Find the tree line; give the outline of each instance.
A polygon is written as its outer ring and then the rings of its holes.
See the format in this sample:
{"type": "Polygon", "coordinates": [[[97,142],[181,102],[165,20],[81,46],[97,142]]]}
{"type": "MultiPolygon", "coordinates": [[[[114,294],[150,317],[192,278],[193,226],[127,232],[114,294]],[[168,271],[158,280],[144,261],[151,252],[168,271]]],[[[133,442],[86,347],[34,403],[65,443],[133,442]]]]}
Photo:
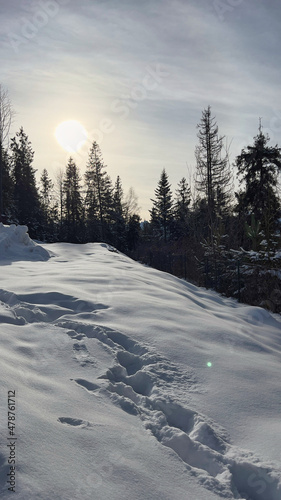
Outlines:
{"type": "Polygon", "coordinates": [[[281,204],[279,178],[281,170],[281,150],[278,145],[270,146],[270,137],[264,133],[260,122],[257,135],[253,139],[253,143],[244,148],[236,158],[234,164],[230,165],[228,149],[225,144],[225,137],[219,134],[218,126],[209,106],[202,112],[201,120],[198,126],[198,144],[195,151],[196,163],[196,175],[193,193],[184,176],[179,183],[174,197],[167,172],[163,169],[152,200],[152,207],[150,211],[150,221],[143,226],[142,237],[134,256],[150,265],[188,279],[196,283],[216,290],[225,295],[232,296],[241,301],[266,307],[275,312],[281,312],[281,204]],[[234,192],[234,171],[237,171],[238,189],[234,192]]]}
{"type": "Polygon", "coordinates": [[[23,224],[28,226],[30,237],[47,242],[55,242],[59,241],[75,243],[83,243],[97,241],[105,241],[114,245],[121,250],[132,249],[136,244],[140,230],[140,216],[136,213],[137,203],[136,196],[132,188],[125,197],[119,175],[114,185],[106,170],[98,143],[93,143],[90,150],[83,183],[79,168],[70,156],[64,172],[58,173],[55,185],[45,168],[41,174],[39,186],[36,181],[36,172],[33,166],[34,152],[27,135],[22,127],[11,140],[9,150],[2,150],[3,219],[8,223],[23,224]]]}
{"type": "Polygon", "coordinates": [[[190,186],[185,176],[180,180],[174,195],[167,172],[163,168],[152,198],[149,221],[141,221],[133,187],[125,197],[119,175],[113,183],[106,169],[99,145],[93,141],[83,177],[73,158],[69,159],[64,171],[59,172],[55,184],[45,168],[37,185],[36,172],[33,166],[34,154],[31,143],[22,127],[10,141],[8,148],[6,139],[11,116],[9,99],[0,88],[0,195],[1,217],[2,222],[28,225],[31,238],[49,242],[61,241],[75,243],[105,241],[138,260],[211,288],[249,303],[266,306],[281,313],[281,200],[278,180],[281,169],[281,150],[278,145],[270,146],[270,138],[263,131],[261,123],[252,144],[244,148],[231,166],[225,136],[221,136],[210,106],[203,110],[201,120],[198,125],[198,144],[195,151],[196,171],[194,182],[190,186]],[[234,193],[234,171],[237,172],[239,187],[234,193]]]}

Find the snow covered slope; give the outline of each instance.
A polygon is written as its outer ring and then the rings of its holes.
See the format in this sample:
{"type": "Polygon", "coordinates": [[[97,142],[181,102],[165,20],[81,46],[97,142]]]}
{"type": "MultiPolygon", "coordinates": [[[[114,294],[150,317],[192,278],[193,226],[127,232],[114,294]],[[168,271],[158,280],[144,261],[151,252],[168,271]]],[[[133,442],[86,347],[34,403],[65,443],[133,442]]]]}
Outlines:
{"type": "Polygon", "coordinates": [[[42,245],[48,260],[39,261],[31,255],[20,258],[20,251],[7,265],[7,257],[1,262],[0,319],[1,428],[0,473],[1,498],[23,500],[119,499],[212,500],[221,498],[255,500],[281,500],[281,433],[280,402],[281,318],[258,308],[241,305],[171,276],[138,264],[104,244],[73,245],[69,244],[42,245]],[[15,493],[9,492],[7,480],[15,474],[15,493]],[[8,390],[10,394],[10,420],[8,420],[8,390]],[[11,470],[14,451],[16,468],[11,470]]]}

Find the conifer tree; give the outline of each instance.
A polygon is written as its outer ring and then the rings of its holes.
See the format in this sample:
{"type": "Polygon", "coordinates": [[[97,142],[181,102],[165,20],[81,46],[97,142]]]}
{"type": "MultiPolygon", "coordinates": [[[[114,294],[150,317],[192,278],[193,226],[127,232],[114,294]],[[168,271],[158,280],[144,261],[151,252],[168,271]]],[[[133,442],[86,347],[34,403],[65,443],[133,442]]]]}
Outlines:
{"type": "Polygon", "coordinates": [[[197,163],[197,188],[206,200],[208,211],[208,223],[212,236],[218,218],[228,207],[230,203],[231,195],[230,191],[232,178],[230,173],[227,154],[223,154],[224,142],[224,137],[219,136],[218,127],[214,117],[211,114],[211,108],[209,105],[202,113],[202,118],[197,128],[199,129],[198,134],[199,144],[196,148],[195,152],[197,163]]]}
{"type": "Polygon", "coordinates": [[[138,214],[134,214],[129,217],[129,220],[127,226],[127,235],[126,233],[127,241],[127,246],[129,251],[135,250],[140,239],[140,217],[138,214]]]}
{"type": "Polygon", "coordinates": [[[113,195],[113,201],[114,211],[123,216],[123,200],[124,194],[122,186],[122,183],[119,175],[118,174],[114,188],[113,195]]]}
{"type": "Polygon", "coordinates": [[[110,178],[106,172],[100,148],[96,142],[94,142],[90,150],[86,173],[85,172],[86,194],[85,202],[86,206],[86,214],[89,234],[91,239],[93,238],[101,240],[109,239],[109,226],[112,220],[112,184],[110,178]]]}
{"type": "Polygon", "coordinates": [[[63,223],[64,201],[64,194],[63,190],[64,174],[64,170],[61,168],[59,168],[56,173],[55,180],[54,192],[55,196],[55,203],[57,207],[58,217],[59,226],[58,231],[58,237],[60,240],[63,239],[63,223]]]}
{"type": "Polygon", "coordinates": [[[112,208],[112,226],[111,228],[113,240],[113,244],[119,249],[123,251],[126,249],[126,228],[125,213],[124,200],[123,202],[124,195],[121,180],[118,175],[116,181],[113,191],[112,208]]]}
{"type": "Polygon", "coordinates": [[[83,241],[83,207],[81,189],[81,180],[78,168],[72,158],[70,158],[67,165],[63,183],[64,203],[64,228],[66,242],[67,241],[75,243],[83,241]]]}
{"type": "Polygon", "coordinates": [[[41,215],[39,196],[36,184],[35,173],[36,172],[32,166],[34,155],[30,141],[21,126],[20,130],[11,141],[11,155],[12,177],[14,188],[13,199],[14,197],[13,212],[13,221],[22,224],[26,224],[29,229],[29,233],[31,237],[40,237],[40,221],[41,215]]]}
{"type": "Polygon", "coordinates": [[[159,227],[165,242],[169,239],[171,232],[172,223],[173,219],[173,204],[171,186],[169,182],[167,173],[164,168],[157,186],[155,190],[155,200],[151,200],[153,203],[152,209],[150,211],[151,218],[151,222],[152,226],[159,227]]]}
{"type": "Polygon", "coordinates": [[[188,231],[188,226],[190,213],[191,191],[189,187],[185,178],[182,178],[178,185],[176,192],[176,198],[174,210],[175,226],[176,226],[175,231],[177,237],[183,237],[187,235],[188,231]]]}
{"type": "Polygon", "coordinates": [[[50,178],[47,170],[44,168],[40,178],[40,195],[42,211],[42,224],[43,236],[44,240],[51,241],[56,241],[58,236],[58,208],[55,202],[54,197],[54,184],[50,178]]]}
{"type": "Polygon", "coordinates": [[[258,135],[254,139],[254,144],[242,150],[241,154],[237,157],[236,162],[240,179],[240,184],[245,186],[237,195],[238,204],[236,209],[240,214],[244,214],[245,221],[249,223],[253,214],[257,223],[259,222],[266,238],[268,242],[276,229],[280,215],[280,202],[277,191],[278,171],[281,167],[281,150],[277,145],[273,147],[268,145],[270,139],[268,135],[264,135],[260,126],[258,135]]]}
{"type": "Polygon", "coordinates": [[[41,194],[42,205],[45,211],[47,212],[51,204],[52,198],[52,191],[54,187],[54,185],[52,181],[49,177],[49,175],[47,169],[43,169],[43,171],[40,178],[41,186],[40,194],[41,194]]]}

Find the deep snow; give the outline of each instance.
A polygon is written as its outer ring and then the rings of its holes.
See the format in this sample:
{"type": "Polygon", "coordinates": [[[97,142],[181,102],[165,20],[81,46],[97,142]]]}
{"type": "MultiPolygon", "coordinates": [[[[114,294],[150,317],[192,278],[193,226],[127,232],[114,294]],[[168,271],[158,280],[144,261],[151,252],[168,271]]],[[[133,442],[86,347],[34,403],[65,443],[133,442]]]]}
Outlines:
{"type": "Polygon", "coordinates": [[[257,307],[246,306],[137,263],[103,243],[77,246],[69,244],[37,245],[29,239],[25,228],[0,226],[1,281],[0,285],[1,433],[0,466],[1,498],[23,500],[119,499],[210,500],[222,498],[256,500],[281,500],[281,435],[280,400],[281,318],[257,307]],[[8,491],[9,454],[7,392],[16,390],[16,422],[16,494],[8,491]]]}

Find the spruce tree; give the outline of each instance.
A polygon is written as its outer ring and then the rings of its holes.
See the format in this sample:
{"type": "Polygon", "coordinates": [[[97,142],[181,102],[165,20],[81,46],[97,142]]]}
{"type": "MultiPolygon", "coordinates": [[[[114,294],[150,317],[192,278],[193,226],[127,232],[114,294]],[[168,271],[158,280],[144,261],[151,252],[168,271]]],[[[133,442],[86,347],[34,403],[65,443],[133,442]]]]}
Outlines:
{"type": "Polygon", "coordinates": [[[85,202],[86,208],[86,214],[88,230],[88,234],[90,239],[100,240],[104,241],[110,239],[110,225],[112,221],[112,185],[111,180],[106,171],[101,152],[97,142],[94,142],[90,150],[86,173],[85,172],[86,194],[85,202]]]}
{"type": "Polygon", "coordinates": [[[12,216],[14,222],[21,224],[27,225],[29,229],[29,233],[32,238],[40,236],[41,213],[39,197],[35,177],[35,170],[32,166],[34,155],[30,141],[21,126],[20,130],[11,141],[11,172],[14,188],[13,196],[14,200],[12,216]]]}
{"type": "Polygon", "coordinates": [[[41,196],[42,204],[44,208],[45,212],[47,212],[51,204],[52,200],[52,193],[54,186],[54,185],[52,181],[49,177],[49,175],[47,169],[43,169],[43,171],[40,178],[41,188],[40,192],[41,196]]]}
{"type": "Polygon", "coordinates": [[[128,225],[127,223],[127,228],[126,237],[128,250],[132,251],[135,250],[140,239],[140,216],[136,214],[134,214],[129,217],[128,225]]]}
{"type": "Polygon", "coordinates": [[[44,240],[49,241],[57,241],[58,235],[58,219],[59,221],[58,212],[58,207],[55,201],[54,196],[54,184],[50,178],[47,170],[44,168],[40,178],[40,195],[41,205],[42,209],[43,233],[44,240]]]}
{"type": "Polygon", "coordinates": [[[119,249],[123,251],[126,249],[126,230],[125,211],[124,200],[123,202],[124,195],[121,180],[118,175],[116,181],[113,191],[112,206],[112,225],[111,229],[113,241],[113,244],[119,249]]]}
{"type": "Polygon", "coordinates": [[[173,217],[173,204],[171,186],[169,182],[167,173],[164,168],[157,186],[155,190],[155,200],[151,200],[153,203],[152,209],[150,210],[151,220],[151,224],[159,227],[165,242],[170,238],[171,231],[172,227],[173,217]]]}
{"type": "Polygon", "coordinates": [[[188,228],[190,213],[191,192],[189,187],[185,178],[182,178],[178,185],[176,192],[176,198],[174,210],[175,226],[175,232],[177,237],[185,237],[188,232],[188,228]]]}
{"type": "Polygon", "coordinates": [[[65,240],[74,243],[83,242],[83,207],[81,189],[81,180],[78,168],[72,158],[70,158],[67,165],[63,183],[64,203],[64,224],[63,222],[65,240]]]}
{"type": "Polygon", "coordinates": [[[119,175],[118,174],[115,184],[113,192],[113,203],[114,211],[121,215],[123,215],[123,200],[124,194],[122,186],[122,183],[119,175]]]}
{"type": "Polygon", "coordinates": [[[268,243],[277,227],[280,216],[280,202],[277,191],[278,171],[281,167],[281,150],[277,145],[273,147],[268,145],[270,139],[268,135],[264,135],[260,126],[258,135],[254,139],[254,144],[242,150],[241,154],[237,157],[236,162],[240,179],[240,185],[244,186],[237,195],[238,204],[236,210],[249,225],[253,214],[256,221],[260,223],[262,229],[268,243]]]}

